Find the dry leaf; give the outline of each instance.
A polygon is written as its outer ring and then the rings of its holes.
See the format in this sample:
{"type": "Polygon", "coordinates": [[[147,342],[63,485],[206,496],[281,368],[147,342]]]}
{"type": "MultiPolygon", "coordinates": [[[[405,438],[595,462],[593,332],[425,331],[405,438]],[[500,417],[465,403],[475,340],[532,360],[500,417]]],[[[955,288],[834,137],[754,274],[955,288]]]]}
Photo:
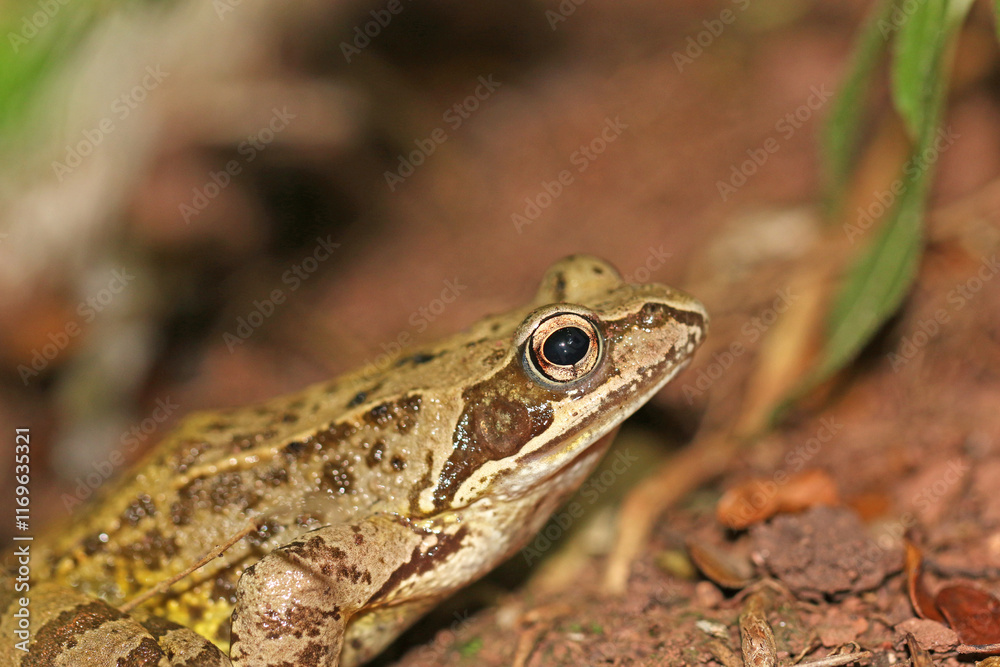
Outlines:
{"type": "Polygon", "coordinates": [[[908,540],[905,540],[905,556],[904,571],[906,575],[908,593],[915,612],[919,617],[944,623],[944,618],[939,611],[923,580],[922,565],[922,552],[908,540]]]}
{"type": "Polygon", "coordinates": [[[654,563],[662,570],[669,575],[678,578],[688,580],[696,580],[699,576],[696,568],[688,554],[680,550],[666,550],[657,553],[654,557],[654,563]]]}
{"type": "Polygon", "coordinates": [[[938,593],[935,599],[938,607],[951,626],[958,634],[964,644],[978,646],[1000,643],[1000,600],[987,592],[969,585],[960,584],[943,587],[938,593]]]}
{"type": "Polygon", "coordinates": [[[718,502],[716,511],[718,520],[729,528],[742,529],[765,520],[779,513],[794,513],[819,505],[831,506],[841,504],[835,483],[827,472],[812,468],[790,477],[779,472],[771,478],[750,480],[726,492],[718,502]]]}
{"type": "Polygon", "coordinates": [[[723,588],[734,589],[741,589],[749,583],[753,575],[753,568],[749,558],[741,557],[721,550],[706,544],[690,540],[686,543],[691,560],[705,576],[723,588]]]}

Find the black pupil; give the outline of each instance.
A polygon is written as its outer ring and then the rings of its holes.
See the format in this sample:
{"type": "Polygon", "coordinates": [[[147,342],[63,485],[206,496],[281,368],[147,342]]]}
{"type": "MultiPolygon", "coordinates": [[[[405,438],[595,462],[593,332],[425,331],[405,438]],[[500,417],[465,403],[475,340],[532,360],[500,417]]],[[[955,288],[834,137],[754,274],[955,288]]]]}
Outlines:
{"type": "Polygon", "coordinates": [[[584,331],[576,327],[564,327],[552,333],[544,342],[542,351],[545,358],[551,363],[562,366],[571,366],[582,360],[586,355],[591,341],[584,331]]]}

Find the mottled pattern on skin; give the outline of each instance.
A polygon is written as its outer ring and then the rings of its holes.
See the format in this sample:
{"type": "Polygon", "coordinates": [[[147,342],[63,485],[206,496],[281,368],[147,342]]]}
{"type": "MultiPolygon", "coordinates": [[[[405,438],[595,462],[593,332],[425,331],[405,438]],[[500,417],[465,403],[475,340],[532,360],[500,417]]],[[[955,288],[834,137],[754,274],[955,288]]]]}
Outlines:
{"type": "Polygon", "coordinates": [[[407,525],[379,515],[354,526],[342,525],[332,526],[308,533],[292,543],[273,552],[248,569],[240,583],[237,600],[238,613],[233,620],[234,639],[231,655],[233,660],[248,665],[273,665],[290,655],[299,655],[294,664],[304,664],[305,652],[319,664],[327,664],[338,656],[345,636],[346,619],[364,606],[382,588],[398,566],[417,558],[440,538],[418,534],[407,525]],[[379,567],[393,562],[394,568],[379,567]]]}
{"type": "Polygon", "coordinates": [[[139,610],[133,614],[150,635],[163,650],[173,665],[181,665],[195,667],[226,667],[231,664],[227,656],[217,647],[190,629],[149,613],[144,610],[139,610]]]}
{"type": "Polygon", "coordinates": [[[525,375],[518,360],[514,360],[497,374],[463,391],[462,398],[464,407],[453,433],[453,450],[441,470],[434,494],[435,509],[447,508],[461,485],[485,462],[506,458],[518,452],[525,442],[540,435],[551,426],[553,419],[552,402],[561,398],[556,393],[538,386],[525,375]]]}
{"type": "MultiPolygon", "coordinates": [[[[596,465],[611,439],[607,435],[685,365],[705,334],[707,318],[699,303],[668,287],[626,285],[610,265],[588,256],[561,260],[547,273],[533,302],[522,309],[487,318],[449,339],[408,352],[382,367],[372,367],[251,408],[193,415],[163,441],[139,467],[117,484],[108,486],[83,513],[35,544],[35,576],[74,591],[61,606],[53,602],[49,629],[35,636],[33,655],[75,656],[77,666],[95,664],[79,650],[102,645],[125,664],[157,664],[156,651],[170,651],[174,665],[228,664],[228,659],[202,637],[230,653],[234,665],[335,665],[350,666],[372,657],[437,600],[480,576],[523,545],[596,465]],[[564,311],[583,316],[604,343],[596,366],[564,386],[537,376],[524,352],[540,321],[564,311]],[[193,563],[252,522],[255,531],[128,617],[113,608],[193,563]]],[[[9,633],[0,638],[0,657],[10,655],[9,633]]]]}
{"type": "MultiPolygon", "coordinates": [[[[30,591],[33,646],[27,655],[16,649],[8,642],[0,642],[0,664],[27,667],[55,666],[82,667],[93,665],[125,665],[166,667],[171,664],[167,657],[167,648],[136,619],[122,613],[105,602],[47,582],[35,584],[30,591]]],[[[17,603],[9,580],[4,575],[0,577],[0,630],[5,638],[12,636],[17,623],[10,612],[17,603]]],[[[188,629],[182,631],[200,645],[199,651],[205,649],[205,642],[188,629]]],[[[215,654],[224,658],[216,647],[215,654]]],[[[203,663],[189,663],[213,665],[207,660],[203,663]]]]}

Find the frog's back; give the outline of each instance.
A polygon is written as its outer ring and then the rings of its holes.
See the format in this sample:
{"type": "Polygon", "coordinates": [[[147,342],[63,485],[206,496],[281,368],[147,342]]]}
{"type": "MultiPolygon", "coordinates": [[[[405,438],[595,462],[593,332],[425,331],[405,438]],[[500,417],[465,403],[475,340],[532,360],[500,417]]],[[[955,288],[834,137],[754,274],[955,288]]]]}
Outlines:
{"type": "Polygon", "coordinates": [[[188,567],[255,521],[257,529],[218,558],[174,586],[168,598],[151,610],[190,627],[200,617],[228,619],[240,573],[275,548],[312,529],[380,512],[411,516],[422,514],[418,494],[436,483],[432,474],[450,454],[453,427],[460,411],[461,387],[480,378],[504,353],[514,326],[497,317],[443,342],[411,352],[380,367],[369,366],[357,372],[254,407],[191,415],[153,450],[146,460],[119,482],[107,484],[72,523],[46,535],[37,546],[39,574],[118,605],[188,567]]]}

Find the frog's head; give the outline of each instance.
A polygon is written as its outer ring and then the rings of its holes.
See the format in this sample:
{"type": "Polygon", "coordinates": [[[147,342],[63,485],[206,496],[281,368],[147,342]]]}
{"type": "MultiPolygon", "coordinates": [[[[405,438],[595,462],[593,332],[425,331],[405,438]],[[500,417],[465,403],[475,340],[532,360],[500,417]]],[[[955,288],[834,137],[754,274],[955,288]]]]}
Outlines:
{"type": "Polygon", "coordinates": [[[553,265],[545,276],[528,315],[496,342],[503,350],[490,374],[464,390],[462,411],[452,436],[453,451],[441,472],[434,491],[434,505],[439,509],[465,506],[484,496],[514,498],[551,482],[561,487],[576,486],[599,458],[611,438],[604,438],[686,366],[706,334],[708,318],[703,306],[689,295],[659,284],[628,285],[610,264],[590,256],[572,256],[553,265]]]}

